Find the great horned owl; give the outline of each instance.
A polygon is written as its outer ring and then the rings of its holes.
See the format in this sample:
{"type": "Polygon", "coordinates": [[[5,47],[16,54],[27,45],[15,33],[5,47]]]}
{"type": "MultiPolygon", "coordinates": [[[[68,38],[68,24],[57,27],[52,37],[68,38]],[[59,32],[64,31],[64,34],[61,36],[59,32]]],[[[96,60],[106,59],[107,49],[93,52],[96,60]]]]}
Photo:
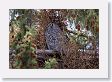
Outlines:
{"type": "Polygon", "coordinates": [[[63,33],[59,26],[57,24],[51,23],[47,26],[47,28],[45,33],[46,41],[48,49],[57,51],[62,53],[63,49],[63,45],[67,44],[66,43],[66,38],[63,33]]]}

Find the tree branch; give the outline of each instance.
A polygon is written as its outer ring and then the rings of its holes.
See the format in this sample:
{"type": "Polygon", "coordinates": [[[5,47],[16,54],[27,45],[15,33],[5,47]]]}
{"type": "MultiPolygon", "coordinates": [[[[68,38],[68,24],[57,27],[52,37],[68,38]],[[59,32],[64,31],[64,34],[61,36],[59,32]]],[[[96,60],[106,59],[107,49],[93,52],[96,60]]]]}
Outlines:
{"type": "Polygon", "coordinates": [[[39,50],[39,48],[36,52],[36,54],[42,54],[40,53],[45,54],[61,54],[57,51],[51,50],[39,50]]]}

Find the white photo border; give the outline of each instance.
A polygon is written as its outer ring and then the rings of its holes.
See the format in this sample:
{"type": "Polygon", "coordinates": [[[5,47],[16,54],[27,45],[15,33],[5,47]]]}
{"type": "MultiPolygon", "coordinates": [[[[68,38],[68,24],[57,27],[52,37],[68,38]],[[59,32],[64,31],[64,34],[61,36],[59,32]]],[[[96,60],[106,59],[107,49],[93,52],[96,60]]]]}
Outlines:
{"type": "Polygon", "coordinates": [[[0,3],[0,7],[1,11],[0,16],[1,16],[0,21],[0,28],[1,26],[0,35],[0,39],[1,37],[0,44],[0,65],[1,67],[0,72],[0,76],[3,78],[108,78],[108,5],[107,0],[45,0],[25,0],[1,0],[0,3]],[[99,69],[9,69],[9,9],[99,9],[99,69]]]}

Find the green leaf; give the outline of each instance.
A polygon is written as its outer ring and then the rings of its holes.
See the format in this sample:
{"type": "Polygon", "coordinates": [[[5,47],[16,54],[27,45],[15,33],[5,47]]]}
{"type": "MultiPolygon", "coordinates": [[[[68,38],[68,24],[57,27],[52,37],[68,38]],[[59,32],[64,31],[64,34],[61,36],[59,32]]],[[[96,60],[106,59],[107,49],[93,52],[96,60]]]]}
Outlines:
{"type": "Polygon", "coordinates": [[[50,62],[45,61],[45,67],[46,69],[50,69],[51,67],[51,66],[50,62]]]}

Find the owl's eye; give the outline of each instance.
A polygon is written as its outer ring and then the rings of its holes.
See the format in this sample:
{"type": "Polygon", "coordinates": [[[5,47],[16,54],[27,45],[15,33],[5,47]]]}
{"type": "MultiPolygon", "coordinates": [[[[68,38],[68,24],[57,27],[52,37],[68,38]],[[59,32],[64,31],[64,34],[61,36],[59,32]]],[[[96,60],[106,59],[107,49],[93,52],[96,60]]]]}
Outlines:
{"type": "Polygon", "coordinates": [[[20,39],[17,40],[20,41],[20,39]]]}
{"type": "Polygon", "coordinates": [[[11,37],[14,38],[14,35],[11,37]]]}

